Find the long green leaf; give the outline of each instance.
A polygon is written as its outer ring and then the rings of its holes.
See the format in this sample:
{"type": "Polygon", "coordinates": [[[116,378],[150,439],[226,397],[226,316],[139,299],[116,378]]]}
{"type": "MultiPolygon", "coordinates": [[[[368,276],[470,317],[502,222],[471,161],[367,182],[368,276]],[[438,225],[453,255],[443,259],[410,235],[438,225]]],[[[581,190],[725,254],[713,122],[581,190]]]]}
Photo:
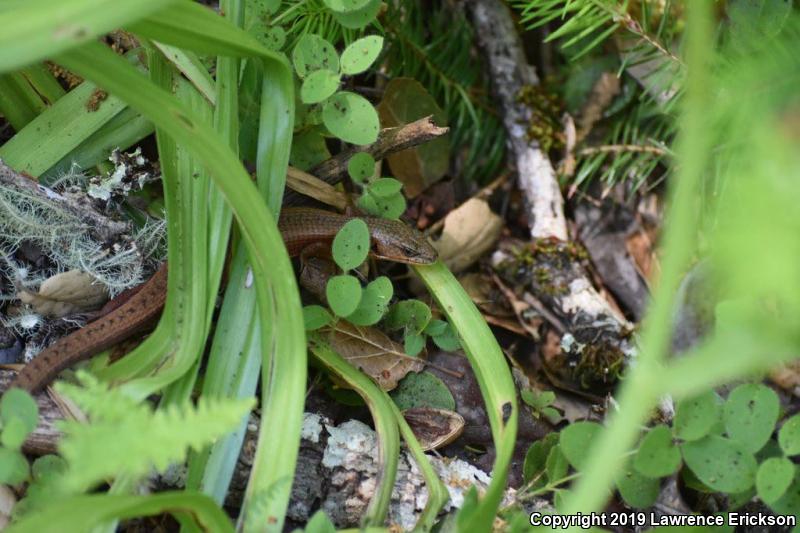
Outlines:
{"type": "Polygon", "coordinates": [[[0,72],[7,72],[61,53],[71,48],[91,41],[100,35],[159,10],[179,0],[27,0],[23,2],[11,2],[0,11],[0,28],[4,28],[0,35],[0,72]]]}
{"type": "Polygon", "coordinates": [[[362,396],[369,409],[374,421],[379,443],[378,465],[379,470],[375,493],[370,502],[363,518],[363,526],[379,526],[384,524],[388,510],[397,470],[399,451],[399,432],[392,401],[372,380],[345,360],[333,350],[320,334],[311,334],[310,339],[310,348],[315,357],[362,396]]]}
{"type": "MultiPolygon", "coordinates": [[[[262,319],[262,342],[269,360],[274,382],[264,373],[263,395],[264,416],[261,433],[270,436],[270,451],[264,452],[255,466],[253,477],[266,492],[256,491],[257,495],[273,495],[260,509],[264,511],[264,529],[280,530],[288,500],[297,452],[302,416],[306,369],[305,339],[300,303],[292,268],[273,218],[268,213],[249,177],[234,154],[211,130],[202,126],[189,111],[168,94],[147,82],[118,56],[99,45],[87,45],[58,59],[71,69],[98,83],[128,103],[190,149],[201,159],[233,209],[250,252],[259,306],[268,306],[273,297],[283,305],[273,324],[262,319]],[[276,339],[272,337],[274,327],[282,332],[276,339]]],[[[288,91],[274,98],[285,98],[292,94],[288,91]]],[[[283,74],[290,80],[288,71],[283,74]]]]}
{"type": "Polygon", "coordinates": [[[73,165],[80,169],[87,169],[107,160],[112,150],[117,148],[125,150],[154,132],[154,128],[151,122],[129,107],[125,108],[64,156],[56,163],[40,175],[40,181],[47,185],[71,169],[73,165]]]}
{"type": "Polygon", "coordinates": [[[677,150],[682,162],[679,173],[670,190],[670,208],[663,243],[665,249],[660,280],[647,315],[641,341],[641,352],[636,365],[624,383],[618,396],[620,408],[611,415],[607,426],[596,442],[576,487],[565,503],[564,513],[589,512],[601,509],[607,498],[616,472],[623,463],[625,454],[634,444],[642,424],[657,401],[662,377],[662,363],[669,348],[674,303],[681,276],[695,248],[697,209],[694,201],[702,175],[706,172],[710,153],[710,136],[706,114],[710,101],[710,57],[713,49],[710,10],[711,3],[707,1],[689,2],[687,34],[689,75],[682,127],[677,150]]]}
{"type": "Polygon", "coordinates": [[[490,531],[498,507],[502,498],[508,472],[514,449],[518,422],[517,417],[516,390],[505,358],[491,331],[480,313],[455,277],[440,261],[432,265],[415,266],[414,270],[421,278],[458,334],[463,348],[473,369],[484,399],[491,429],[496,456],[492,472],[492,480],[472,519],[472,523],[476,531],[490,531]]]}
{"type": "Polygon", "coordinates": [[[125,108],[124,102],[114,96],[110,96],[100,103],[95,111],[91,111],[86,107],[98,87],[92,83],[84,82],[60,99],[55,104],[39,115],[0,148],[0,158],[19,172],[25,172],[37,177],[67,155],[125,108]]]}
{"type": "Polygon", "coordinates": [[[21,74],[16,72],[0,76],[0,112],[7,120],[15,130],[19,131],[36,117],[44,106],[42,102],[21,74]]]}

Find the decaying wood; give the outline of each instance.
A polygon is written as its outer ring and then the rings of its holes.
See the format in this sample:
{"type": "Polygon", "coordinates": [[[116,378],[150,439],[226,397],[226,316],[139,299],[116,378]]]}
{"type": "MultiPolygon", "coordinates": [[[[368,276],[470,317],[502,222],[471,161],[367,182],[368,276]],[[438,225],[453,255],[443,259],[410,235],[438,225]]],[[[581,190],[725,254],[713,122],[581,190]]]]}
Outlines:
{"type": "Polygon", "coordinates": [[[536,141],[529,138],[527,130],[531,114],[530,109],[517,98],[523,87],[538,84],[536,73],[526,60],[520,38],[508,7],[499,0],[471,0],[470,5],[476,34],[487,59],[488,67],[508,135],[510,150],[517,167],[519,187],[524,194],[528,208],[528,220],[533,241],[526,259],[526,268],[519,268],[519,256],[514,253],[497,252],[492,260],[506,282],[529,292],[564,319],[567,331],[562,336],[562,354],[568,365],[581,364],[588,357],[597,358],[598,342],[602,339],[602,356],[626,357],[634,351],[629,336],[632,326],[595,290],[578,258],[579,250],[570,242],[563,208],[564,202],[553,166],[536,141]]]}
{"type": "MultiPolygon", "coordinates": [[[[437,126],[433,120],[432,116],[427,116],[403,126],[382,129],[376,142],[365,146],[355,146],[343,151],[318,165],[309,171],[310,174],[330,184],[335,184],[342,180],[347,174],[347,165],[351,157],[358,152],[367,152],[377,161],[393,153],[417,146],[444,135],[448,132],[450,128],[437,126]]],[[[294,205],[301,202],[303,198],[298,194],[288,190],[284,199],[284,205],[294,205]]]]}
{"type": "Polygon", "coordinates": [[[37,183],[34,178],[19,173],[0,160],[0,185],[13,189],[39,199],[46,204],[50,204],[80,220],[85,226],[86,233],[95,240],[99,242],[115,242],[123,235],[129,232],[131,227],[128,222],[115,221],[99,213],[83,203],[79,203],[69,197],[59,194],[52,190],[37,183]]]}
{"type": "Polygon", "coordinates": [[[532,237],[536,239],[554,237],[563,240],[567,240],[567,228],[563,208],[563,200],[553,167],[546,154],[541,151],[537,142],[529,139],[527,131],[531,113],[529,107],[517,100],[520,91],[524,86],[538,85],[539,81],[534,69],[527,62],[517,30],[510,13],[504,3],[499,0],[472,0],[471,5],[476,34],[487,58],[494,91],[498,98],[511,149],[518,170],[518,185],[524,194],[529,208],[528,214],[532,237]]]}

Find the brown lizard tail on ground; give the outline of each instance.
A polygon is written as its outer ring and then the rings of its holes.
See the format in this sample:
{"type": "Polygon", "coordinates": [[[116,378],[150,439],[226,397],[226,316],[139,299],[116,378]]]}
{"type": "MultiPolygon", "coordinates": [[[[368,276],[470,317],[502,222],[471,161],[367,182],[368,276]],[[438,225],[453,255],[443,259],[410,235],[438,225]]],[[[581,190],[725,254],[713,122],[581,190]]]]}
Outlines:
{"type": "MultiPolygon", "coordinates": [[[[60,339],[44,350],[20,371],[11,385],[35,393],[48,384],[63,370],[102,351],[111,347],[145,328],[159,317],[165,302],[167,290],[167,266],[165,262],[153,276],[135,293],[114,309],[80,329],[60,339]]],[[[376,258],[411,264],[428,264],[436,261],[436,251],[421,234],[399,221],[368,217],[363,217],[371,233],[370,255],[376,258]]],[[[319,242],[331,242],[342,226],[354,217],[311,208],[285,208],[282,213],[279,222],[279,228],[290,256],[298,256],[306,246],[319,242]]]]}

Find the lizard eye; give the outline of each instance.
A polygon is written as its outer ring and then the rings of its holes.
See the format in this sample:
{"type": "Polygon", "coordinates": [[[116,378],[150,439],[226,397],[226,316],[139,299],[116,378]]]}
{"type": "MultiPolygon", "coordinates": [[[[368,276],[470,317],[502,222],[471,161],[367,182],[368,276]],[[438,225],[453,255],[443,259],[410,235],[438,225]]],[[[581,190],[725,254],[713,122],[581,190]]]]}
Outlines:
{"type": "Polygon", "coordinates": [[[416,257],[420,255],[419,250],[413,247],[411,247],[401,243],[400,247],[404,254],[408,257],[416,257]]]}

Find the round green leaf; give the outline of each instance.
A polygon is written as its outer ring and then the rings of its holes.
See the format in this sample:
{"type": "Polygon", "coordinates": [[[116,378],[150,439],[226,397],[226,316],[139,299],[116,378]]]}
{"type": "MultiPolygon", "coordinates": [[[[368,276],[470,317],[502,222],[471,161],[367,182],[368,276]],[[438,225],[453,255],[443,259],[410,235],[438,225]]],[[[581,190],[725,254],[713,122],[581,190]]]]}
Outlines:
{"type": "Polygon", "coordinates": [[[776,514],[795,515],[800,515],[800,472],[796,469],[796,473],[794,479],[789,487],[779,499],[769,504],[769,506],[776,514]]]}
{"type": "Polygon", "coordinates": [[[576,469],[580,470],[585,467],[586,463],[593,440],[598,436],[602,428],[599,424],[594,422],[583,421],[573,423],[560,432],[560,445],[562,452],[571,465],[576,469]]]}
{"type": "Polygon", "coordinates": [[[427,371],[418,373],[411,372],[402,379],[394,390],[389,393],[395,403],[400,410],[404,410],[417,407],[430,407],[443,409],[451,411],[455,410],[455,401],[449,388],[436,376],[427,371]]]}
{"type": "Polygon", "coordinates": [[[702,483],[715,490],[727,493],[735,493],[742,492],[753,486],[758,465],[752,453],[737,441],[716,435],[711,435],[702,439],[684,443],[681,447],[684,461],[702,483]]]}
{"type": "Polygon", "coordinates": [[[781,448],[787,456],[792,456],[800,454],[800,415],[795,415],[785,422],[781,428],[778,435],[778,441],[781,448]]]}
{"type": "Polygon", "coordinates": [[[557,445],[552,448],[548,454],[546,462],[546,470],[548,482],[557,482],[566,477],[569,469],[569,464],[560,447],[557,445]]]}
{"type": "Polygon", "coordinates": [[[351,157],[348,163],[348,173],[354,182],[361,184],[367,181],[375,172],[375,160],[368,152],[359,152],[351,157]]]}
{"type": "Polygon", "coordinates": [[[374,21],[381,7],[381,0],[370,0],[360,9],[348,12],[344,12],[332,11],[332,15],[337,22],[346,28],[353,29],[359,29],[374,21]]]}
{"type": "Polygon", "coordinates": [[[386,276],[382,276],[370,282],[364,290],[362,297],[355,311],[347,316],[347,320],[356,325],[365,326],[373,325],[380,321],[387,309],[393,294],[393,287],[391,282],[386,276]]]}
{"type": "Polygon", "coordinates": [[[335,93],[339,86],[340,80],[339,74],[326,69],[320,69],[309,74],[303,82],[300,91],[302,102],[308,104],[312,104],[322,102],[335,93]]]}
{"type": "Polygon", "coordinates": [[[325,138],[320,133],[320,128],[314,128],[294,136],[291,147],[290,162],[291,165],[305,171],[310,169],[325,160],[331,157],[325,142],[325,138]]]}
{"type": "Polygon", "coordinates": [[[721,410],[720,400],[714,391],[710,391],[694,398],[689,398],[678,403],[674,420],[673,427],[675,434],[682,439],[689,441],[700,439],[707,435],[719,419],[721,410]]]}
{"type": "Polygon", "coordinates": [[[432,314],[429,306],[420,300],[412,299],[408,299],[394,304],[389,311],[385,320],[386,327],[390,330],[397,330],[406,328],[416,333],[421,333],[426,327],[431,320],[432,314]]]}
{"type": "Polygon", "coordinates": [[[430,336],[437,336],[445,334],[448,327],[448,324],[445,320],[435,319],[430,321],[428,325],[425,328],[423,332],[430,336]]]}
{"type": "Polygon", "coordinates": [[[436,346],[445,351],[451,352],[457,350],[461,347],[458,336],[455,330],[451,327],[449,323],[447,323],[442,334],[430,336],[436,345],[436,346]]]}
{"type": "Polygon", "coordinates": [[[406,209],[406,201],[402,194],[397,194],[393,196],[385,198],[371,194],[367,191],[357,200],[357,205],[363,210],[375,216],[388,219],[398,219],[406,209]]]}
{"type": "Polygon", "coordinates": [[[36,427],[38,422],[38,406],[36,402],[30,394],[23,390],[18,388],[13,388],[6,391],[0,400],[0,418],[5,426],[13,419],[18,417],[23,423],[26,431],[26,435],[33,431],[36,427]]]}
{"type": "Polygon", "coordinates": [[[404,350],[407,355],[412,356],[417,356],[424,348],[426,343],[426,339],[423,335],[409,331],[404,336],[404,350]]]}
{"type": "Polygon", "coordinates": [[[657,478],[647,477],[638,472],[633,466],[628,465],[615,478],[617,488],[624,501],[631,507],[641,509],[649,507],[654,504],[658,497],[660,490],[660,480],[657,478]]]}
{"type": "Polygon", "coordinates": [[[280,26],[273,26],[267,30],[262,41],[268,49],[275,51],[280,51],[286,43],[286,31],[280,26]]]}
{"type": "Polygon", "coordinates": [[[0,483],[11,485],[16,485],[28,479],[29,470],[29,466],[25,457],[18,451],[5,448],[0,448],[0,483]]]}
{"type": "Polygon", "coordinates": [[[346,142],[358,145],[364,145],[372,143],[377,140],[379,129],[379,116],[370,102],[360,95],[351,92],[343,91],[331,97],[325,104],[323,110],[323,122],[330,132],[335,136],[346,142]]]}
{"type": "Polygon", "coordinates": [[[62,457],[55,455],[49,454],[40,457],[35,460],[31,467],[31,473],[33,478],[38,481],[62,474],[67,470],[67,462],[62,457]]]}
{"type": "Polygon", "coordinates": [[[369,193],[382,199],[386,199],[391,198],[397,195],[401,192],[403,185],[400,181],[392,178],[380,178],[369,184],[368,189],[369,193]]]}
{"type": "Polygon", "coordinates": [[[673,444],[671,431],[666,425],[659,425],[650,430],[642,441],[633,462],[634,468],[641,474],[647,477],[656,478],[668,476],[677,470],[681,462],[680,450],[673,444]]]}
{"type": "Polygon", "coordinates": [[[381,51],[384,41],[383,37],[372,35],[357,40],[348,46],[342,54],[340,63],[342,73],[348,75],[353,75],[361,73],[367,70],[377,58],[381,51]]]}
{"type": "Polygon", "coordinates": [[[546,481],[545,475],[548,456],[553,448],[558,444],[558,433],[552,432],[541,439],[533,443],[527,450],[523,465],[523,478],[526,484],[535,478],[538,479],[532,488],[537,488],[545,485],[546,481]]]}
{"type": "Polygon", "coordinates": [[[357,278],[349,275],[332,276],[328,281],[326,287],[326,296],[331,309],[337,316],[344,317],[349,315],[356,310],[363,296],[361,286],[357,278]]]}
{"type": "Polygon", "coordinates": [[[305,328],[307,331],[311,331],[319,329],[329,324],[333,319],[332,315],[323,307],[319,305],[309,305],[303,307],[303,315],[305,328]]]}
{"type": "Polygon", "coordinates": [[[728,436],[744,445],[750,452],[756,452],[764,446],[772,434],[779,415],[780,406],[777,394],[771,389],[761,384],[744,384],[735,388],[730,394],[723,408],[723,417],[728,436]]]}
{"type": "Polygon", "coordinates": [[[791,484],[795,474],[795,465],[788,459],[784,457],[769,458],[759,466],[756,476],[756,487],[759,497],[767,504],[777,501],[784,494],[791,484]]]}
{"type": "Polygon", "coordinates": [[[324,4],[333,11],[341,13],[353,12],[363,8],[369,4],[370,0],[323,0],[324,4]]]}
{"type": "Polygon", "coordinates": [[[333,241],[332,250],[333,257],[338,266],[343,270],[347,271],[355,268],[365,261],[370,249],[370,234],[367,224],[361,219],[356,218],[347,222],[338,232],[333,241]]]}
{"type": "Polygon", "coordinates": [[[15,450],[19,450],[22,446],[29,433],[28,429],[22,419],[15,417],[3,425],[2,432],[0,435],[0,443],[6,447],[15,450]]]}
{"type": "Polygon", "coordinates": [[[294,67],[299,77],[304,78],[311,73],[322,69],[326,69],[333,72],[338,72],[339,68],[339,58],[333,45],[324,39],[314,34],[305,34],[299,40],[293,51],[292,56],[294,67]]]}

